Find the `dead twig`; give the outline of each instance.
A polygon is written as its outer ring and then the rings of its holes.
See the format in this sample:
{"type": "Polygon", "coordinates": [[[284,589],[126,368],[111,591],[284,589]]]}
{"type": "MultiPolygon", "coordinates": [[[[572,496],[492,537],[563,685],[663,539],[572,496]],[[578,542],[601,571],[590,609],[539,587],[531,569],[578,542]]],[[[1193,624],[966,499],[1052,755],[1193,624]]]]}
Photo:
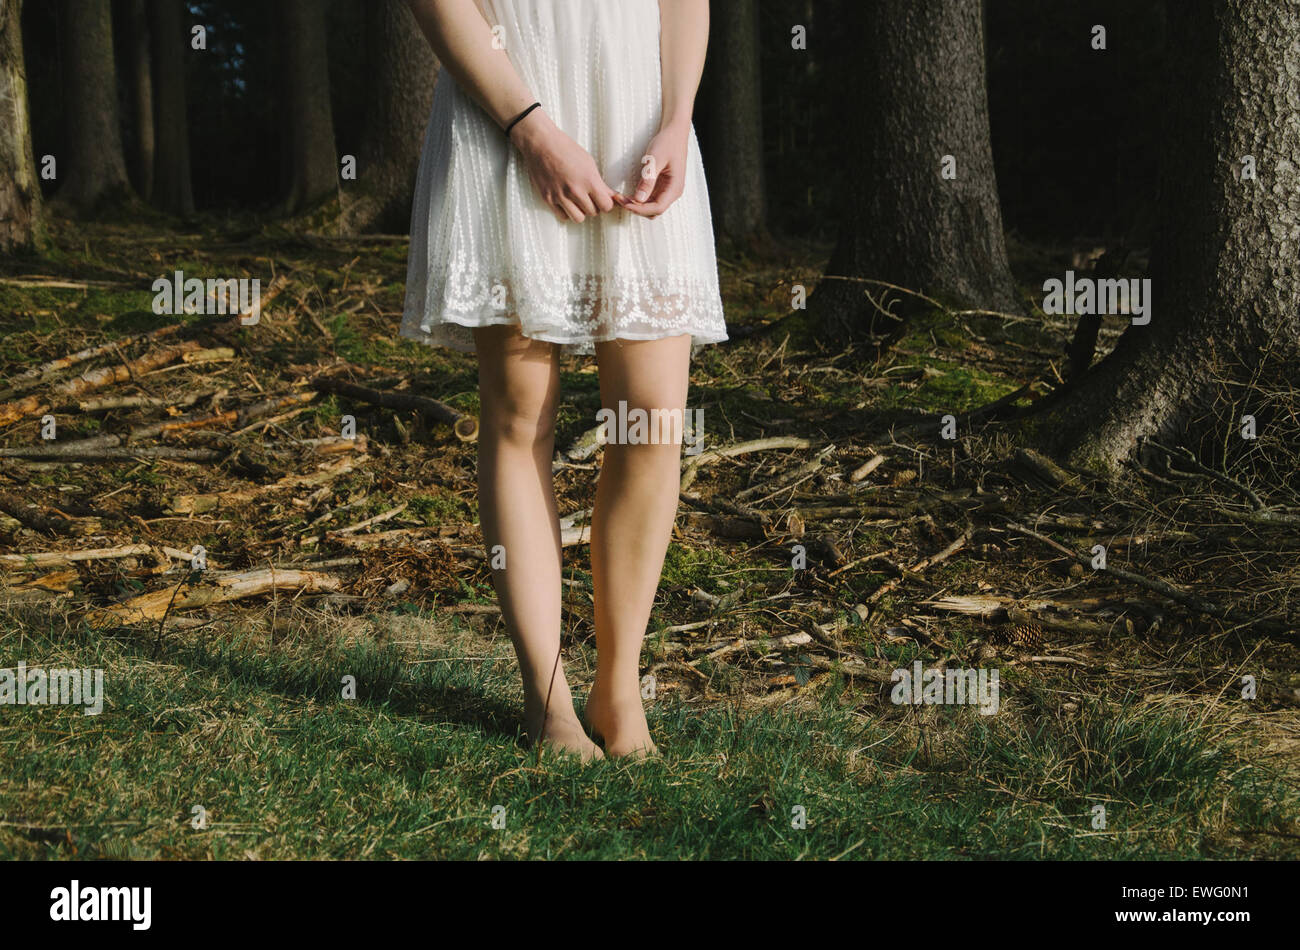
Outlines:
{"type": "Polygon", "coordinates": [[[684,469],[679,490],[684,491],[692,485],[701,467],[723,458],[732,458],[755,452],[777,449],[803,449],[810,448],[812,444],[809,440],[797,437],[772,437],[739,443],[707,451],[697,456],[682,461],[684,469]]]}

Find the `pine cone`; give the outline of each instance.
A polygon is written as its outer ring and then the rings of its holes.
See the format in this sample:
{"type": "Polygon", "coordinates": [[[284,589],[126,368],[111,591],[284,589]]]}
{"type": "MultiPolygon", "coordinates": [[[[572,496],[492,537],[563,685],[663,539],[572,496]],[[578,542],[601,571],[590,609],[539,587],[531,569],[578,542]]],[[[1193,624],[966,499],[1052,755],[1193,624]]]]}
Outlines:
{"type": "Polygon", "coordinates": [[[1030,649],[1040,647],[1044,641],[1044,634],[1040,625],[1033,622],[1017,624],[1013,627],[999,629],[994,635],[995,642],[1030,649]]]}

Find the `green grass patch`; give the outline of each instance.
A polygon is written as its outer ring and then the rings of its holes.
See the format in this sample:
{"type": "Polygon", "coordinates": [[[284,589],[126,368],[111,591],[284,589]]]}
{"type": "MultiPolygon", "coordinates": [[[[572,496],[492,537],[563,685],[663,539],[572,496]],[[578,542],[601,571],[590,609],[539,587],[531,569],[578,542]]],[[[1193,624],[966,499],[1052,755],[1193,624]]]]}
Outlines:
{"type": "MultiPolygon", "coordinates": [[[[973,709],[888,707],[883,715],[861,715],[859,694],[837,679],[815,701],[777,711],[755,711],[723,702],[700,708],[662,699],[651,704],[650,721],[664,755],[644,764],[538,759],[518,741],[519,690],[508,644],[416,616],[381,641],[329,624],[303,628],[272,644],[258,632],[189,639],[62,629],[58,617],[29,609],[7,617],[0,640],[0,665],[101,667],[105,672],[106,708],[96,717],[68,707],[4,706],[0,739],[7,774],[0,788],[1,858],[709,858],[730,859],[1015,857],[1107,858],[1231,856],[1231,826],[1286,828],[1295,809],[1286,789],[1212,739],[1194,718],[1131,705],[1088,705],[1073,719],[982,718],[973,709]],[[1093,829],[1092,806],[1107,807],[1107,831],[1093,829]],[[347,677],[356,679],[356,699],[343,698],[347,677]]],[[[1283,854],[1287,839],[1278,837],[1259,846],[1283,854]]]]}

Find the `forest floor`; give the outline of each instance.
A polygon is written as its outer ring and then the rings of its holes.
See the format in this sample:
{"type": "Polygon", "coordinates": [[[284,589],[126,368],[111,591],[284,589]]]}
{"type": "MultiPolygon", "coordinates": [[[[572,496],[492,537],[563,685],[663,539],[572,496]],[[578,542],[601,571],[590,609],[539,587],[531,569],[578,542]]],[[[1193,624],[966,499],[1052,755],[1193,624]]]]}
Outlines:
{"type": "MultiPolygon", "coordinates": [[[[475,445],[419,411],[382,407],[316,382],[342,379],[382,393],[427,396],[471,417],[477,409],[474,359],[399,338],[407,246],[399,239],[324,240],[235,227],[185,235],[61,222],[46,258],[0,263],[0,667],[103,669],[103,714],[34,705],[0,707],[0,857],[355,858],[375,857],[1177,858],[1300,857],[1300,530],[1254,517],[1250,490],[1273,506],[1297,506],[1299,485],[1216,478],[1185,464],[1108,481],[1050,465],[982,407],[1032,401],[1050,386],[1071,326],[1059,318],[925,311],[889,349],[831,347],[805,319],[701,352],[693,364],[690,407],[704,409],[705,454],[685,457],[683,498],[643,654],[651,727],[664,756],[642,764],[539,759],[519,740],[520,692],[476,528],[475,445]],[[152,281],[179,270],[189,277],[259,277],[277,292],[253,327],[228,317],[154,315],[152,281]],[[892,672],[922,669],[998,671],[996,715],[968,703],[895,703],[892,672]]],[[[594,424],[599,395],[594,360],[570,358],[563,369],[555,483],[565,527],[565,662],[579,698],[594,676],[591,584],[583,531],[601,455],[568,450],[594,424]]],[[[815,286],[825,248],[793,247],[782,260],[722,259],[729,327],[754,327],[787,315],[794,285],[815,286]]],[[[1069,249],[1015,248],[1021,274],[1069,265],[1069,249]]]]}

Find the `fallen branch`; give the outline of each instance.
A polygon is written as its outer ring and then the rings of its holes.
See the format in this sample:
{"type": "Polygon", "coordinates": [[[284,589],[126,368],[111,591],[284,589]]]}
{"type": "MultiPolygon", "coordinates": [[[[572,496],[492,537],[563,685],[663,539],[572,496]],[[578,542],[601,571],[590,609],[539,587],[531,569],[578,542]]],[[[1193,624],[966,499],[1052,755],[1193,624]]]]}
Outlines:
{"type": "Polygon", "coordinates": [[[1066,491],[1073,491],[1078,489],[1082,480],[1080,476],[1070,472],[1042,454],[1031,449],[1021,448],[1015,452],[1014,461],[1021,466],[1056,489],[1066,491]]]}
{"type": "Polygon", "coordinates": [[[374,524],[390,520],[398,515],[408,507],[408,503],[404,502],[391,509],[367,519],[342,528],[329,531],[326,536],[331,539],[340,536],[357,533],[374,524]]]}
{"type": "Polygon", "coordinates": [[[64,567],[83,562],[101,560],[111,560],[157,553],[155,548],[148,544],[132,544],[106,548],[90,549],[75,551],[33,552],[29,553],[0,555],[0,564],[16,569],[33,568],[64,567]]]}
{"type": "MultiPolygon", "coordinates": [[[[1109,565],[1104,569],[1106,573],[1160,594],[1191,609],[1222,619],[1232,619],[1231,612],[1158,578],[1150,578],[1109,565]]],[[[1065,556],[1087,568],[1091,567],[1092,557],[1074,552],[1050,538],[1024,526],[1009,522],[1007,527],[1013,531],[1046,544],[1065,556]]]]}
{"type": "Polygon", "coordinates": [[[39,275],[27,275],[13,278],[0,278],[0,284],[23,288],[88,290],[93,289],[119,289],[133,287],[130,283],[118,281],[94,280],[69,280],[64,278],[46,277],[39,275]]]}
{"type": "Polygon", "coordinates": [[[751,486],[735,494],[736,501],[745,501],[762,492],[767,492],[760,501],[766,501],[776,494],[792,487],[819,471],[825,460],[835,449],[835,445],[831,444],[820,450],[814,458],[803,463],[792,472],[783,475],[770,482],[751,486]]]}
{"type": "Polygon", "coordinates": [[[1015,607],[1009,607],[1006,612],[1008,621],[1015,624],[1024,624],[1035,623],[1042,627],[1079,636],[1108,636],[1118,631],[1131,634],[1135,629],[1131,620],[1117,620],[1110,624],[1064,618],[1041,612],[1032,612],[1015,607]]]}
{"type": "Polygon", "coordinates": [[[877,453],[861,465],[854,469],[849,478],[851,483],[857,483],[861,481],[869,474],[886,461],[886,456],[882,454],[877,453]]]}
{"type": "MultiPolygon", "coordinates": [[[[197,341],[187,341],[180,344],[150,351],[133,360],[88,371],[53,388],[54,392],[61,396],[75,398],[91,390],[126,381],[181,359],[184,355],[202,349],[197,341]]],[[[0,426],[8,425],[28,416],[43,411],[44,401],[39,397],[33,396],[0,405],[0,426]]]]}
{"type": "Polygon", "coordinates": [[[102,524],[101,518],[95,515],[75,516],[48,505],[44,512],[27,498],[8,491],[0,491],[0,510],[28,528],[53,535],[62,534],[99,534],[102,524]]]}
{"type": "Polygon", "coordinates": [[[193,414],[134,428],[128,435],[128,440],[134,442],[157,437],[166,433],[175,433],[234,422],[238,413],[233,410],[216,413],[193,414]]]}
{"type": "Polygon", "coordinates": [[[17,394],[43,384],[60,371],[109,353],[114,353],[124,346],[155,341],[165,336],[173,334],[183,328],[184,324],[176,323],[124,340],[114,340],[93,346],[28,369],[9,380],[9,384],[0,394],[0,399],[8,399],[17,394]]]}
{"type": "Polygon", "coordinates": [[[762,524],[767,524],[771,521],[768,516],[761,512],[748,507],[736,504],[726,499],[714,498],[706,498],[700,495],[688,492],[682,492],[680,497],[687,503],[701,511],[715,514],[728,515],[736,518],[749,520],[762,524]]]}
{"type": "Polygon", "coordinates": [[[928,601],[922,601],[923,605],[939,611],[955,613],[991,620],[1005,616],[1008,605],[1012,602],[1010,598],[987,595],[954,595],[928,601]]]}
{"type": "Polygon", "coordinates": [[[327,483],[344,474],[350,472],[370,458],[368,455],[353,455],[349,454],[329,463],[322,463],[315,473],[287,475],[272,484],[205,494],[183,494],[173,497],[169,507],[169,513],[190,515],[204,513],[225,505],[246,502],[268,492],[286,489],[317,486],[327,483]]]}
{"type": "Polygon", "coordinates": [[[282,410],[304,406],[314,401],[318,394],[314,391],[300,391],[277,396],[254,403],[239,410],[236,424],[241,430],[253,420],[263,418],[273,413],[278,413],[282,410]]]}
{"type": "Polygon", "coordinates": [[[433,398],[411,394],[381,391],[329,377],[317,377],[311,381],[314,388],[322,392],[335,394],[391,409],[415,411],[430,419],[451,425],[457,438],[465,442],[476,441],[478,433],[478,420],[433,398]]]}
{"type": "Polygon", "coordinates": [[[736,651],[753,649],[768,650],[778,650],[809,644],[813,639],[809,633],[801,631],[768,639],[747,639],[737,638],[689,662],[690,666],[694,667],[707,660],[715,660],[736,651]]]}
{"type": "Polygon", "coordinates": [[[895,588],[905,579],[921,575],[923,571],[947,559],[964,547],[973,535],[973,529],[968,526],[964,533],[938,553],[923,559],[911,568],[902,570],[897,578],[890,579],[884,583],[867,598],[867,603],[873,603],[895,588]]]}
{"type": "MultiPolygon", "coordinates": [[[[821,506],[801,507],[797,509],[798,515],[806,521],[821,520],[867,519],[901,521],[913,514],[919,513],[924,507],[910,505],[906,507],[861,506],[821,506]]],[[[777,509],[760,509],[759,513],[770,519],[778,517],[782,512],[777,509]]]]}
{"type": "Polygon", "coordinates": [[[199,401],[215,395],[222,390],[208,390],[189,392],[175,399],[143,395],[119,396],[80,401],[77,405],[78,411],[89,413],[131,408],[178,408],[190,406],[199,401]]]}
{"type": "Polygon", "coordinates": [[[1091,665],[1072,657],[1056,656],[1030,656],[1022,660],[1022,662],[1037,663],[1059,664],[1064,665],[1075,665],[1081,667],[1087,668],[1091,665]]]}
{"type": "Polygon", "coordinates": [[[598,450],[606,444],[607,439],[606,424],[602,423],[585,431],[565,450],[564,454],[570,461],[583,461],[595,454],[598,450]]]}
{"type": "Polygon", "coordinates": [[[1269,508],[1260,497],[1247,486],[1223,473],[1218,472],[1201,463],[1193,454],[1185,449],[1175,449],[1167,447],[1149,438],[1144,438],[1141,443],[1153,447],[1169,456],[1186,464],[1196,471],[1235,490],[1244,495],[1256,511],[1264,511],[1269,508]]]}
{"type": "Polygon", "coordinates": [[[805,664],[820,671],[840,673],[852,679],[862,679],[881,685],[896,682],[893,668],[870,667],[855,658],[847,660],[835,661],[819,656],[808,656],[805,664]]]}
{"type": "MultiPolygon", "coordinates": [[[[30,447],[0,448],[0,458],[35,460],[90,461],[103,461],[145,459],[153,458],[197,462],[210,462],[220,460],[226,453],[210,449],[196,449],[166,446],[156,447],[130,447],[85,445],[79,442],[45,447],[30,447]]],[[[104,438],[120,441],[116,435],[104,438]]],[[[97,440],[85,440],[85,442],[97,442],[97,440]]]]}
{"type": "Polygon", "coordinates": [[[1215,506],[1212,510],[1219,514],[1232,519],[1252,524],[1290,526],[1300,526],[1300,513],[1293,513],[1270,508],[1242,512],[1215,506]]]}
{"type": "Polygon", "coordinates": [[[701,467],[723,458],[731,458],[755,452],[776,449],[805,449],[813,446],[809,440],[797,437],[771,437],[731,445],[707,451],[697,456],[683,459],[683,472],[679,490],[684,491],[692,485],[701,467]]]}
{"type": "Polygon", "coordinates": [[[699,528],[716,537],[732,540],[752,540],[757,541],[765,539],[764,522],[757,519],[716,514],[708,512],[687,512],[682,515],[684,524],[693,528],[699,528]]]}
{"type": "Polygon", "coordinates": [[[833,578],[865,563],[877,560],[881,560],[894,567],[892,562],[888,560],[888,554],[892,553],[895,548],[891,548],[887,551],[881,552],[876,552],[853,560],[834,570],[829,573],[828,577],[833,578]]]}
{"type": "Polygon", "coordinates": [[[865,604],[860,603],[855,605],[850,616],[840,617],[826,623],[812,625],[810,631],[814,637],[827,646],[839,652],[839,646],[835,639],[839,634],[853,626],[866,622],[869,615],[869,610],[865,604]]]}
{"type": "Polygon", "coordinates": [[[335,576],[299,570],[279,571],[272,569],[261,569],[252,571],[215,575],[209,572],[201,575],[197,582],[182,581],[178,586],[144,594],[115,605],[90,611],[85,619],[94,627],[158,620],[171,611],[190,609],[228,602],[274,592],[315,593],[338,592],[342,585],[340,579],[335,576]]]}

